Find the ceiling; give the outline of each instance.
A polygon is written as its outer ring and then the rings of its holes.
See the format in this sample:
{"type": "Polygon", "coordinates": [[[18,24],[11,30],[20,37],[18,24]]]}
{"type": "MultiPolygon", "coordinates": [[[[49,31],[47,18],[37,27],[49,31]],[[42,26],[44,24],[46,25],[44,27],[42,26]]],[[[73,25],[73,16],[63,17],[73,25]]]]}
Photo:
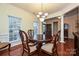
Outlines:
{"type": "MultiPolygon", "coordinates": [[[[48,12],[49,14],[54,13],[64,8],[70,4],[68,3],[42,3],[43,8],[42,8],[44,12],[48,12]]],[[[12,3],[12,5],[14,5],[25,10],[30,12],[36,14],[40,11],[41,11],[41,3],[12,3]]]]}

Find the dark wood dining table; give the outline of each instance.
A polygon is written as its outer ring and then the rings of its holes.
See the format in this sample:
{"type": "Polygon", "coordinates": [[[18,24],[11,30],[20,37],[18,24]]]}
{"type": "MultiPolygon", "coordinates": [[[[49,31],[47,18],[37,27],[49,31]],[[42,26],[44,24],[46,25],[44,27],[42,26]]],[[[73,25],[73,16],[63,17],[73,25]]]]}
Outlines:
{"type": "Polygon", "coordinates": [[[44,44],[50,42],[52,40],[50,39],[46,40],[40,39],[34,40],[36,39],[30,39],[31,42],[36,42],[37,46],[36,45],[38,55],[40,55],[41,49],[41,48],[43,44],[44,42],[44,44]]]}

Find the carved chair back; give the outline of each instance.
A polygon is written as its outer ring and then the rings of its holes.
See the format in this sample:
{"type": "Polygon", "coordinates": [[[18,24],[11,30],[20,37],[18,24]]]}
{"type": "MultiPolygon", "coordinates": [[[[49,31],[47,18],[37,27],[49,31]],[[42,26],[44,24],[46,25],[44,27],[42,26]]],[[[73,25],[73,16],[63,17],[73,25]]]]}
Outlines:
{"type": "Polygon", "coordinates": [[[30,53],[30,49],[28,43],[28,37],[26,32],[21,30],[19,32],[21,39],[23,47],[23,49],[26,49],[28,53],[29,51],[30,53]]]}

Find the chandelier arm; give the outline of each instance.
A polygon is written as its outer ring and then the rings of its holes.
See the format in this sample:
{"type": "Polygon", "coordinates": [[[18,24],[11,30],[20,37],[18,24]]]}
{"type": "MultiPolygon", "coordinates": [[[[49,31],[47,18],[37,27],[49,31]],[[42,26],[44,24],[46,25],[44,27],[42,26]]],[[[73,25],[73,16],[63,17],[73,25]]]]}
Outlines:
{"type": "Polygon", "coordinates": [[[43,3],[41,1],[41,12],[43,12],[43,3]]]}
{"type": "Polygon", "coordinates": [[[40,21],[43,22],[47,16],[49,14],[46,12],[44,12],[43,8],[44,10],[43,6],[44,8],[44,5],[41,1],[40,7],[40,9],[41,7],[40,12],[38,12],[37,16],[40,21]]]}

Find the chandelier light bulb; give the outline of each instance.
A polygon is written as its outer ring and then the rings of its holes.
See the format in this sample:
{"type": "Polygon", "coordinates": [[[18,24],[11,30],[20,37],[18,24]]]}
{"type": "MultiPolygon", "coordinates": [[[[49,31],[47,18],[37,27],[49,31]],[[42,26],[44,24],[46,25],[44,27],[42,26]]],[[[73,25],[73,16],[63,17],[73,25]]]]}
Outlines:
{"type": "Polygon", "coordinates": [[[37,13],[40,15],[41,15],[44,13],[42,12],[37,13]]]}
{"type": "Polygon", "coordinates": [[[40,20],[42,23],[45,19],[44,18],[40,18],[40,20]]]}
{"type": "Polygon", "coordinates": [[[46,16],[48,16],[48,13],[43,14],[46,16]]]}
{"type": "Polygon", "coordinates": [[[37,15],[38,19],[40,16],[41,15],[37,15]]]}
{"type": "Polygon", "coordinates": [[[58,18],[59,19],[61,19],[60,15],[58,18]]]}

